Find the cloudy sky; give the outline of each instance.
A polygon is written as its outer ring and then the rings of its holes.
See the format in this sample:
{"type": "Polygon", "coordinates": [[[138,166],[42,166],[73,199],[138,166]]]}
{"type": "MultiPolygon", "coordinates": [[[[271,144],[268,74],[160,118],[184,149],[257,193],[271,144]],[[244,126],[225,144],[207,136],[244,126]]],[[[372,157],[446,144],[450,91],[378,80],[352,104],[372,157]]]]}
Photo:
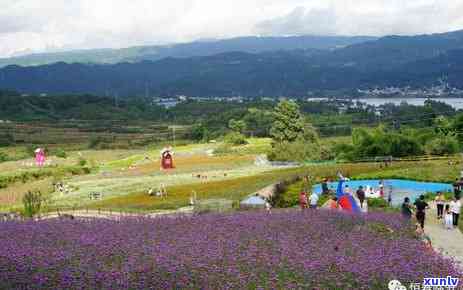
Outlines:
{"type": "Polygon", "coordinates": [[[0,0],[0,58],[30,52],[85,48],[120,47],[148,44],[162,44],[188,41],[207,38],[224,38],[247,35],[293,35],[297,34],[338,35],[362,35],[413,34],[442,32],[463,29],[463,0],[167,0],[0,0]]]}

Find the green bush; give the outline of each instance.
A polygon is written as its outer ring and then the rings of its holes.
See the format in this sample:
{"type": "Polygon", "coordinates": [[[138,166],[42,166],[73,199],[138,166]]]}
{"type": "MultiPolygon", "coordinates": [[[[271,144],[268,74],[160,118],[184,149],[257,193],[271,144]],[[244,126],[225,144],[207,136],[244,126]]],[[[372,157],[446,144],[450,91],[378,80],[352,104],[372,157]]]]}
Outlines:
{"type": "Polygon", "coordinates": [[[103,138],[99,137],[91,137],[88,144],[88,148],[91,149],[97,149],[100,145],[100,144],[104,142],[103,138]]]}
{"type": "Polygon", "coordinates": [[[14,144],[15,142],[14,137],[11,133],[8,133],[4,134],[0,134],[0,147],[6,147],[14,144]]]}
{"type": "Polygon", "coordinates": [[[224,142],[227,144],[236,146],[239,145],[244,145],[248,143],[245,136],[243,134],[235,132],[231,132],[224,137],[224,142]]]}
{"type": "Polygon", "coordinates": [[[368,208],[370,209],[377,208],[386,208],[388,207],[388,203],[385,199],[379,198],[371,198],[367,199],[368,208]]]}
{"type": "Polygon", "coordinates": [[[269,160],[276,161],[296,161],[300,162],[311,161],[317,161],[321,159],[321,150],[319,144],[302,141],[296,141],[294,142],[282,142],[273,144],[271,149],[268,155],[269,160]]]}
{"type": "Polygon", "coordinates": [[[67,158],[67,154],[65,150],[61,148],[57,148],[59,149],[56,149],[56,153],[55,155],[60,158],[66,159],[67,158]]]}
{"type": "Polygon", "coordinates": [[[31,191],[29,191],[24,195],[23,199],[24,213],[25,216],[31,218],[35,215],[39,213],[42,206],[43,200],[43,199],[42,195],[40,191],[35,192],[31,191]]]}
{"type": "Polygon", "coordinates": [[[78,163],[78,165],[82,167],[86,166],[87,162],[87,160],[83,158],[79,158],[78,163]]]}
{"type": "Polygon", "coordinates": [[[296,206],[299,204],[299,197],[301,190],[305,190],[309,192],[311,189],[312,185],[304,182],[300,176],[296,176],[289,178],[280,182],[276,186],[276,190],[272,200],[272,205],[275,207],[284,208],[288,208],[296,206]]]}
{"type": "Polygon", "coordinates": [[[9,161],[9,158],[7,154],[3,152],[0,152],[0,162],[4,162],[9,161]]]}
{"type": "Polygon", "coordinates": [[[436,138],[432,140],[431,140],[426,144],[425,149],[426,153],[432,155],[440,155],[438,156],[446,155],[450,155],[458,153],[460,149],[458,141],[455,137],[451,136],[441,136],[440,138],[436,138]]]}
{"type": "Polygon", "coordinates": [[[396,157],[417,156],[424,153],[423,147],[418,136],[413,135],[414,132],[399,133],[387,131],[383,127],[379,127],[374,130],[370,131],[360,128],[354,129],[353,133],[352,133],[353,145],[347,144],[336,144],[333,149],[336,155],[336,159],[341,160],[353,161],[361,159],[370,158],[381,156],[392,156],[396,157]]]}

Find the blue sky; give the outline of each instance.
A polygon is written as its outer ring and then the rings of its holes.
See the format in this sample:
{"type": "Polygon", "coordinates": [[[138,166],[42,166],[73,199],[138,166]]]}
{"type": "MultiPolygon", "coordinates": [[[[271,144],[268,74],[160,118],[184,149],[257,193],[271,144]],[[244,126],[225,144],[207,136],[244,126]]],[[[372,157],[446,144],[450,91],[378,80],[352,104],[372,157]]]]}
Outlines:
{"type": "Polygon", "coordinates": [[[116,48],[148,44],[163,44],[190,41],[203,38],[225,38],[248,35],[293,35],[297,34],[338,35],[362,35],[415,34],[441,32],[463,29],[463,0],[277,0],[140,0],[0,0],[0,57],[4,57],[32,52],[111,47],[116,48]]]}

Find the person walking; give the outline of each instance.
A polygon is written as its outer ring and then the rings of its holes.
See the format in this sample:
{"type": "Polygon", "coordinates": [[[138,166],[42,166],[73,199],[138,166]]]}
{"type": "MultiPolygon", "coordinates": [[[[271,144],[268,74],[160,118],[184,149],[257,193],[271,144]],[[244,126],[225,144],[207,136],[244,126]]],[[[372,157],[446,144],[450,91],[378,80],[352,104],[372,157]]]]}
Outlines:
{"type": "Polygon", "coordinates": [[[402,204],[401,211],[403,217],[409,220],[411,219],[412,215],[412,206],[410,204],[410,200],[407,196],[406,198],[405,196],[404,201],[402,204]]]}
{"type": "Polygon", "coordinates": [[[358,190],[356,191],[356,195],[360,202],[360,205],[362,209],[364,204],[365,198],[365,191],[363,190],[363,186],[359,186],[358,190]]]}
{"type": "Polygon", "coordinates": [[[445,228],[448,229],[452,229],[453,227],[453,213],[451,211],[450,206],[448,203],[445,207],[444,224],[445,228]]]}
{"type": "Polygon", "coordinates": [[[391,207],[392,205],[392,199],[393,189],[391,185],[389,188],[387,202],[388,202],[388,206],[391,207]]]}
{"type": "Polygon", "coordinates": [[[445,202],[445,197],[442,192],[438,192],[436,197],[435,200],[436,205],[437,209],[437,217],[438,219],[442,219],[443,218],[443,214],[445,202]]]}
{"type": "Polygon", "coordinates": [[[318,204],[319,196],[314,192],[313,191],[309,198],[310,202],[309,208],[310,207],[312,209],[316,209],[318,204]]]}
{"type": "Polygon", "coordinates": [[[425,219],[426,213],[425,215],[425,210],[429,208],[429,205],[426,203],[424,195],[421,195],[415,202],[414,204],[416,208],[416,217],[422,229],[424,229],[425,219]]]}
{"type": "Polygon", "coordinates": [[[454,227],[458,227],[459,217],[461,210],[461,204],[460,199],[456,198],[454,198],[450,204],[450,209],[452,213],[453,219],[453,225],[454,227]]]}

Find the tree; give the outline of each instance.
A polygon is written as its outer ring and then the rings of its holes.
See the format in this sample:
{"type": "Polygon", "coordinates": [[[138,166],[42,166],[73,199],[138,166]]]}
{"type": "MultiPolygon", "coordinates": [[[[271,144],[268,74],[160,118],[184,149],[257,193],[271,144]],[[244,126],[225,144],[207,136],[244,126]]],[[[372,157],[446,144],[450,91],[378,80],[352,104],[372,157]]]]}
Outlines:
{"type": "Polygon", "coordinates": [[[233,131],[237,133],[241,133],[242,134],[246,129],[246,124],[243,120],[239,120],[231,119],[229,122],[228,127],[233,131]]]}
{"type": "Polygon", "coordinates": [[[245,136],[243,134],[236,132],[231,132],[224,137],[224,141],[226,144],[238,146],[236,145],[244,145],[248,143],[245,136]]]}
{"type": "Polygon", "coordinates": [[[444,116],[440,116],[434,119],[434,123],[435,129],[437,134],[443,136],[450,136],[455,135],[454,128],[453,130],[452,125],[448,118],[447,118],[444,116]]]}
{"type": "Polygon", "coordinates": [[[247,129],[251,131],[253,135],[260,137],[268,137],[270,129],[272,125],[273,119],[273,115],[271,111],[254,108],[250,108],[246,114],[243,119],[245,121],[247,129]]]}
{"type": "Polygon", "coordinates": [[[459,114],[454,120],[452,127],[453,131],[457,134],[457,138],[460,144],[462,145],[463,143],[463,114],[459,114]]]}
{"type": "Polygon", "coordinates": [[[272,148],[269,155],[269,159],[281,161],[296,161],[319,160],[321,156],[321,147],[319,143],[319,139],[318,134],[313,126],[305,120],[299,109],[299,107],[294,101],[281,101],[275,109],[274,116],[274,121],[270,133],[273,139],[272,148]]]}
{"type": "Polygon", "coordinates": [[[304,133],[304,120],[299,108],[298,104],[293,101],[284,100],[279,102],[274,111],[274,121],[271,129],[270,134],[274,141],[279,143],[284,142],[294,142],[299,138],[303,137],[304,133]]]}
{"type": "Polygon", "coordinates": [[[426,145],[425,147],[426,153],[430,154],[431,155],[449,155],[458,153],[460,148],[459,144],[457,140],[454,136],[441,136],[443,137],[438,137],[429,141],[426,145]]]}
{"type": "Polygon", "coordinates": [[[204,124],[200,123],[201,124],[197,124],[192,127],[190,135],[190,138],[195,141],[209,141],[209,136],[210,136],[209,132],[207,128],[204,124]]]}

